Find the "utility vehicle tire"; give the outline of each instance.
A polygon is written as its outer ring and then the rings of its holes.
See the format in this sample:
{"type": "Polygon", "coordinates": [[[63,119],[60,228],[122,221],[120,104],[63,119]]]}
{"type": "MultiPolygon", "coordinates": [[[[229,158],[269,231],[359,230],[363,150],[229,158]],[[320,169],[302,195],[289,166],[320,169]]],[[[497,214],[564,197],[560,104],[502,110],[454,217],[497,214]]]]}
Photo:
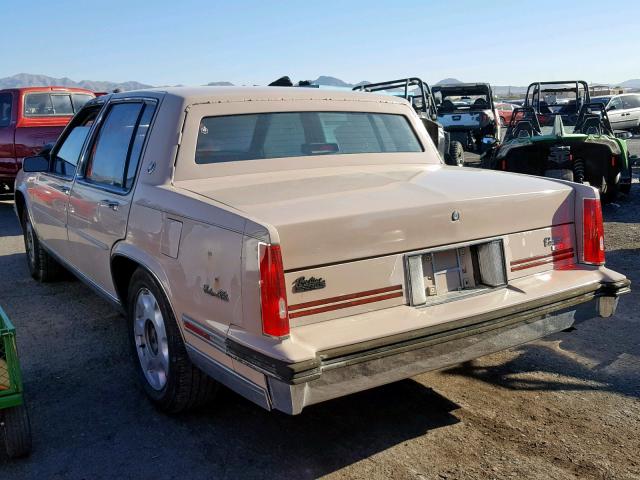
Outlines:
{"type": "Polygon", "coordinates": [[[2,422],[6,452],[10,458],[18,458],[26,456],[31,452],[32,444],[30,422],[26,405],[24,404],[6,409],[1,412],[4,417],[2,422]]]}
{"type": "Polygon", "coordinates": [[[560,179],[571,181],[574,182],[574,175],[572,170],[568,169],[551,169],[545,171],[544,174],[545,177],[560,179]]]}
{"type": "Polygon", "coordinates": [[[134,273],[129,284],[127,309],[128,323],[133,357],[141,384],[148,397],[161,410],[167,413],[178,413],[196,408],[212,400],[218,388],[219,384],[191,363],[170,304],[156,280],[144,269],[138,268],[134,273]]]}
{"type": "Polygon", "coordinates": [[[28,266],[31,276],[39,282],[51,282],[60,279],[64,270],[58,262],[41,246],[36,233],[32,225],[25,206],[22,217],[23,234],[28,266]]]}
{"type": "Polygon", "coordinates": [[[620,175],[617,175],[612,178],[603,178],[602,182],[601,193],[601,198],[604,203],[609,203],[613,202],[617,199],[620,188],[620,175]]]}
{"type": "Polygon", "coordinates": [[[464,151],[462,143],[455,141],[451,141],[449,148],[448,160],[447,164],[455,166],[464,166],[464,151]]]}

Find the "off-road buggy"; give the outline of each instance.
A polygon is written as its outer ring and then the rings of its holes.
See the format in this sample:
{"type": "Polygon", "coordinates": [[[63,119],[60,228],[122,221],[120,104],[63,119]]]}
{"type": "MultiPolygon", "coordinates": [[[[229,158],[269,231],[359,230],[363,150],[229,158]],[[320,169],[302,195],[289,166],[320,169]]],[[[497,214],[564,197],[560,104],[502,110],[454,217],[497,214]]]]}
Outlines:
{"type": "Polygon", "coordinates": [[[463,146],[460,142],[453,140],[437,120],[437,110],[432,91],[427,83],[416,77],[401,79],[356,86],[352,90],[359,91],[385,93],[403,98],[409,101],[417,112],[446,164],[462,166],[464,162],[464,153],[463,146]]]}
{"type": "Polygon", "coordinates": [[[515,110],[502,143],[486,153],[482,159],[482,167],[487,168],[557,178],[588,184],[598,188],[604,201],[611,201],[616,198],[618,191],[629,193],[631,185],[632,173],[626,141],[627,134],[623,132],[616,133],[612,130],[605,107],[602,103],[591,102],[587,83],[583,81],[564,81],[560,82],[539,82],[529,85],[525,105],[515,110]]]}
{"type": "Polygon", "coordinates": [[[500,139],[500,117],[494,102],[492,90],[489,84],[484,83],[436,84],[432,89],[434,97],[437,103],[437,120],[450,135],[451,140],[461,143],[465,151],[482,154],[500,139]]]}

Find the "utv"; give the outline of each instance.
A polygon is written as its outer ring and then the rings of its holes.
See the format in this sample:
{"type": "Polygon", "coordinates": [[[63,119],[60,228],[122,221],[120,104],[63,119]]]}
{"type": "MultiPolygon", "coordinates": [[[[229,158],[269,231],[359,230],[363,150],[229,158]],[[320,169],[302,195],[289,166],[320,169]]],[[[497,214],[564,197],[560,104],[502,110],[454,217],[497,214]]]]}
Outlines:
{"type": "Polygon", "coordinates": [[[489,84],[483,83],[437,84],[432,89],[437,104],[437,120],[450,135],[451,140],[461,143],[465,151],[481,154],[500,140],[500,118],[494,102],[492,90],[489,84]]]}
{"type": "Polygon", "coordinates": [[[420,117],[435,145],[446,164],[460,166],[464,165],[464,156],[463,147],[460,142],[452,140],[449,135],[437,121],[437,111],[432,91],[427,83],[415,77],[356,86],[353,91],[359,91],[385,93],[403,98],[410,102],[420,117]]]}
{"type": "Polygon", "coordinates": [[[605,107],[602,103],[591,103],[587,83],[583,81],[564,81],[560,82],[539,82],[529,85],[524,106],[515,110],[502,143],[485,154],[482,159],[482,167],[487,168],[557,178],[588,184],[598,188],[604,201],[613,201],[619,191],[629,194],[631,185],[632,169],[626,144],[627,132],[613,133],[605,107]]]}

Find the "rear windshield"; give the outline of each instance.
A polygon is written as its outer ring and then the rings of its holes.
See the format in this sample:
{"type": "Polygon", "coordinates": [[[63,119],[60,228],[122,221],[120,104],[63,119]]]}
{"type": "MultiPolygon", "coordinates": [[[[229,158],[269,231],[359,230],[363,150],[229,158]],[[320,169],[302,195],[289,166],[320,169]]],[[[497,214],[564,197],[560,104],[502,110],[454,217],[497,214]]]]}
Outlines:
{"type": "Polygon", "coordinates": [[[203,164],[274,158],[336,154],[403,152],[419,152],[424,151],[405,115],[352,112],[286,112],[207,117],[202,119],[199,129],[195,159],[197,164],[203,164]]]}
{"type": "Polygon", "coordinates": [[[24,106],[24,115],[29,117],[40,116],[69,116],[79,111],[82,106],[94,97],[88,94],[53,93],[45,92],[38,92],[36,93],[30,93],[25,95],[24,106]]]}

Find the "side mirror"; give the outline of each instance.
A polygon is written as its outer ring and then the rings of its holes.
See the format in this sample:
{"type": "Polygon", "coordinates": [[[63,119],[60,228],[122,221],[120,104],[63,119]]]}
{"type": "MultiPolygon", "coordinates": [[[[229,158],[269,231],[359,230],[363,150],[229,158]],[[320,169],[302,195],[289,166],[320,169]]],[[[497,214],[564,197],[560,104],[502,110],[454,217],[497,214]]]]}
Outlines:
{"type": "Polygon", "coordinates": [[[26,157],[23,161],[22,166],[23,171],[30,173],[41,172],[45,172],[49,170],[49,160],[48,156],[37,155],[39,156],[26,157]]]}
{"type": "Polygon", "coordinates": [[[626,140],[632,138],[633,136],[630,132],[626,131],[616,131],[615,134],[616,138],[626,140]]]}
{"type": "Polygon", "coordinates": [[[608,111],[616,110],[616,106],[614,105],[610,106],[605,109],[608,111]]]}
{"type": "Polygon", "coordinates": [[[487,146],[489,146],[493,145],[498,142],[497,141],[495,137],[490,136],[486,136],[482,138],[482,143],[487,146]]]}

